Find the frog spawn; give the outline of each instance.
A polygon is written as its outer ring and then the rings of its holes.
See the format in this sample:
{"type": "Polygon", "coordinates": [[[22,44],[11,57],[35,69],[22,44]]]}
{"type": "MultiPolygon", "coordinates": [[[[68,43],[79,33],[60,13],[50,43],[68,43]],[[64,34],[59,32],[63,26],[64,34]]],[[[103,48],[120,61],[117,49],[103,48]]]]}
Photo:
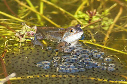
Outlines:
{"type": "MultiPolygon", "coordinates": [[[[87,53],[90,52],[92,52],[92,49],[88,48],[84,49],[80,48],[76,49],[73,50],[73,53],[59,53],[57,57],[52,47],[48,47],[49,48],[45,49],[42,50],[41,46],[36,46],[34,47],[28,44],[29,45],[22,46],[19,50],[19,47],[17,47],[13,50],[11,52],[7,52],[5,58],[6,66],[8,74],[10,74],[14,72],[18,75],[15,76],[19,78],[22,80],[20,80],[16,78],[13,80],[12,78],[11,83],[14,84],[65,84],[63,83],[70,84],[93,84],[109,84],[109,81],[118,80],[125,80],[125,78],[119,76],[127,70],[121,70],[121,65],[118,65],[119,61],[113,57],[105,57],[105,55],[102,55],[98,60],[96,57],[96,59],[92,57],[91,53],[87,53]],[[76,61],[80,62],[81,58],[86,58],[86,60],[92,59],[92,62],[98,62],[102,66],[106,67],[106,70],[102,70],[101,68],[89,68],[83,67],[81,66],[82,62],[80,64],[76,62],[71,62],[67,60],[64,60],[68,57],[72,58],[77,58],[79,57],[80,59],[76,61]],[[112,71],[108,71],[107,68],[109,65],[110,64],[115,64],[115,69],[112,73],[112,71]],[[63,73],[63,69],[59,69],[60,67],[64,68],[64,72],[63,73]],[[101,81],[99,81],[98,78],[101,79],[103,80],[101,81]],[[119,75],[117,75],[113,73],[121,74],[119,75]],[[37,65],[38,62],[40,62],[41,63],[37,65]],[[72,69],[67,69],[66,71],[66,68],[70,68],[72,69]],[[92,76],[95,79],[91,79],[92,76]],[[102,81],[106,79],[108,81],[102,81]],[[61,65],[65,65],[66,66],[61,66],[61,65]],[[118,71],[117,68],[119,69],[118,71]]],[[[51,44],[50,46],[52,45],[53,46],[55,44],[51,44]]],[[[97,53],[100,51],[98,50],[96,51],[98,51],[97,53]]]]}
{"type": "Polygon", "coordinates": [[[40,68],[46,69],[50,68],[50,66],[56,67],[56,71],[61,72],[69,73],[82,72],[86,70],[95,68],[98,69],[110,71],[114,71],[116,70],[116,66],[113,62],[112,58],[108,57],[107,58],[104,54],[104,52],[100,52],[97,50],[91,49],[93,50],[85,49],[76,49],[70,54],[72,55],[64,55],[60,57],[56,56],[58,57],[53,57],[52,60],[48,61],[43,61],[37,63],[37,67],[42,67],[40,68]],[[47,63],[48,62],[48,65],[47,63]]]}

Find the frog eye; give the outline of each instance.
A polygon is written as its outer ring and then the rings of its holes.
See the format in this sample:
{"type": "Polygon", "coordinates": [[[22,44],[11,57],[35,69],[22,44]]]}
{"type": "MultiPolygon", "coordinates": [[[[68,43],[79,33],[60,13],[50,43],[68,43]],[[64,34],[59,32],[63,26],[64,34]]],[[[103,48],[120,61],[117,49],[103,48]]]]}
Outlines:
{"type": "Polygon", "coordinates": [[[76,31],[72,28],[71,27],[70,32],[74,32],[76,31]]]}

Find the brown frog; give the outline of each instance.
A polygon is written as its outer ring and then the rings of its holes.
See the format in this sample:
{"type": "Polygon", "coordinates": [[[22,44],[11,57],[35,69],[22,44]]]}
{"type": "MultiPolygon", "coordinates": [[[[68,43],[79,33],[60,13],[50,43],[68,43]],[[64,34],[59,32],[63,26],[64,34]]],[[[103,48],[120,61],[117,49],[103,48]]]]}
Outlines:
{"type": "Polygon", "coordinates": [[[82,30],[80,25],[78,23],[78,25],[67,28],[66,29],[64,28],[48,27],[37,27],[37,31],[35,35],[35,38],[33,42],[35,45],[40,45],[43,47],[42,43],[41,45],[40,43],[38,40],[39,39],[46,39],[54,42],[58,42],[57,50],[58,48],[60,50],[66,46],[74,46],[80,38],[82,36],[83,32],[83,30],[82,30]]]}

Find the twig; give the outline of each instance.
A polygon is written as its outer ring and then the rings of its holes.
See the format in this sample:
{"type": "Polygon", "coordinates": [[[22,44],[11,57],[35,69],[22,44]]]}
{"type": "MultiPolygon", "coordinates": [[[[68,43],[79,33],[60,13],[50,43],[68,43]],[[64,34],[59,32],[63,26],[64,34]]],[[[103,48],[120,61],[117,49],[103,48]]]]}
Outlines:
{"type": "Polygon", "coordinates": [[[113,51],[127,55],[127,53],[119,50],[108,47],[98,44],[88,41],[84,40],[78,40],[84,43],[90,44],[100,47],[113,51]]]}
{"type": "Polygon", "coordinates": [[[127,7],[127,5],[118,0],[111,0],[114,1],[120,5],[123,6],[127,7]]]}
{"type": "Polygon", "coordinates": [[[113,25],[117,27],[117,29],[120,29],[127,32],[127,29],[123,27],[118,25],[113,25]]]}
{"type": "Polygon", "coordinates": [[[109,9],[108,7],[108,11],[109,11],[118,5],[117,4],[116,2],[115,4],[113,4],[109,9]]]}
{"type": "Polygon", "coordinates": [[[28,11],[25,15],[20,17],[22,19],[29,15],[31,12],[32,11],[28,11]]]}
{"type": "Polygon", "coordinates": [[[4,72],[0,74],[1,75],[5,74],[4,73],[4,72]]]}
{"type": "Polygon", "coordinates": [[[122,13],[123,9],[121,6],[119,12],[117,15],[114,20],[112,25],[110,26],[108,31],[104,39],[104,45],[106,45],[107,41],[112,30],[115,24],[119,18],[122,13]]]}
{"type": "Polygon", "coordinates": [[[96,38],[95,40],[93,33],[89,30],[87,30],[91,35],[93,43],[94,42],[96,42],[96,38]]]}
{"type": "Polygon", "coordinates": [[[0,84],[3,84],[7,81],[16,76],[16,73],[13,73],[11,74],[5,78],[0,81],[0,84]]]}
{"type": "Polygon", "coordinates": [[[97,22],[102,21],[102,19],[99,19],[86,25],[81,28],[84,28],[97,22]]]}
{"type": "MultiPolygon", "coordinates": [[[[2,58],[3,57],[0,57],[1,63],[3,69],[4,75],[6,78],[8,76],[7,72],[6,67],[2,58]]],[[[7,83],[10,84],[11,84],[10,80],[8,80],[7,83]]]]}
{"type": "Polygon", "coordinates": [[[4,3],[10,12],[16,17],[18,17],[12,10],[7,3],[7,2],[8,1],[4,0],[4,3]]]}
{"type": "Polygon", "coordinates": [[[76,20],[81,24],[83,23],[78,19],[73,16],[75,15],[73,15],[62,8],[61,8],[50,2],[46,0],[41,0],[44,2],[54,7],[67,14],[72,17],[76,20]]]}
{"type": "Polygon", "coordinates": [[[104,0],[100,0],[100,4],[98,8],[97,7],[98,12],[100,12],[105,9],[105,4],[104,0]]]}
{"type": "Polygon", "coordinates": [[[0,10],[0,14],[4,15],[8,17],[16,20],[21,22],[25,22],[25,21],[19,18],[17,18],[8,14],[1,11],[0,10]]]}
{"type": "Polygon", "coordinates": [[[34,12],[38,14],[46,20],[57,27],[61,28],[60,27],[60,26],[56,24],[56,23],[49,19],[48,18],[37,11],[26,5],[18,0],[15,0],[17,3],[25,7],[34,12]]]}

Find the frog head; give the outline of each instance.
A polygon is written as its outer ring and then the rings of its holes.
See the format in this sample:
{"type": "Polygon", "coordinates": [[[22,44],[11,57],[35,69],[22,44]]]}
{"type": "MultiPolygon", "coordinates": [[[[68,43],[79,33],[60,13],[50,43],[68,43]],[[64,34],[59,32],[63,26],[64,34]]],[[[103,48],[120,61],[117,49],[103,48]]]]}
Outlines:
{"type": "Polygon", "coordinates": [[[79,40],[83,33],[83,30],[81,29],[81,25],[78,24],[78,25],[67,28],[66,31],[63,36],[63,41],[64,41],[71,44],[72,43],[77,42],[79,40]]]}

